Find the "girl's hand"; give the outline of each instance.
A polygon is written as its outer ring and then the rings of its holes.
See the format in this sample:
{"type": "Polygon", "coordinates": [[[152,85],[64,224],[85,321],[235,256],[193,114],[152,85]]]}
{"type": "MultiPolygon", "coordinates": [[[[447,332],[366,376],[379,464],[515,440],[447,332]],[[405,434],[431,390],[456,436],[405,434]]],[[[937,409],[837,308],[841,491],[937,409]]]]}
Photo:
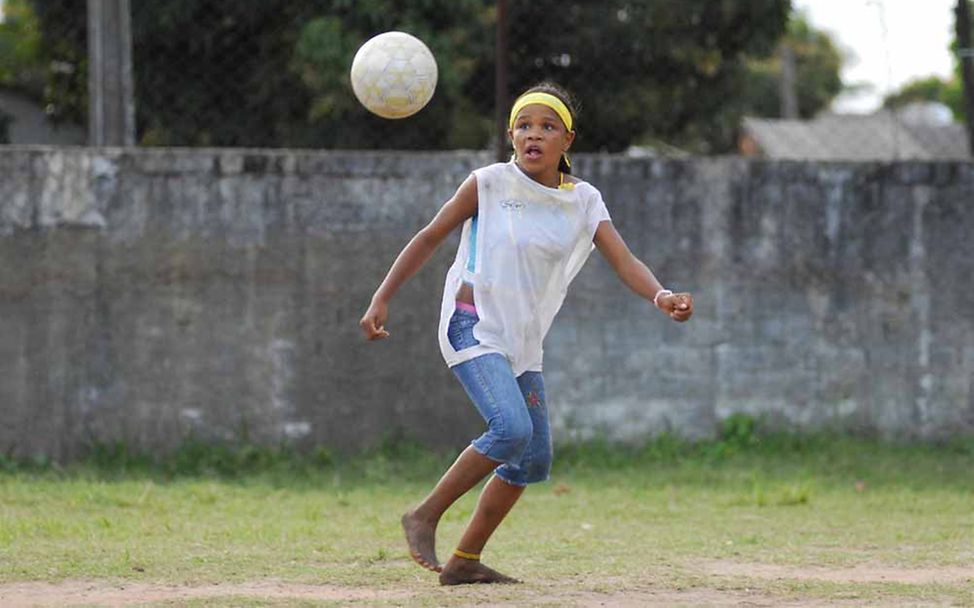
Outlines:
{"type": "Polygon", "coordinates": [[[685,322],[693,315],[693,299],[690,293],[684,292],[665,296],[659,299],[659,308],[677,322],[685,322]]]}
{"type": "Polygon", "coordinates": [[[372,341],[387,338],[391,334],[383,328],[388,316],[388,310],[386,304],[373,302],[360,321],[360,326],[364,333],[367,340],[372,341]]]}

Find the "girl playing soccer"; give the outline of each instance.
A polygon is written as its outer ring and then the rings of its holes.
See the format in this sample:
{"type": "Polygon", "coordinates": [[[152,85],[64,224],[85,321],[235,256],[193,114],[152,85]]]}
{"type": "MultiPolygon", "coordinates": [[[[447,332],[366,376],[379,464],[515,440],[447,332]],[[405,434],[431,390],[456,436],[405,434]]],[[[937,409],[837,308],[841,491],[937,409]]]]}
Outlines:
{"type": "Polygon", "coordinates": [[[401,518],[411,556],[422,566],[438,573],[441,584],[518,582],[480,563],[480,554],[487,541],[529,484],[549,479],[552,449],[542,372],[542,342],[563,301],[567,288],[595,245],[628,287],[676,321],[687,321],[694,311],[691,294],[666,291],[647,266],[633,255],[613,225],[598,189],[570,175],[567,152],[575,137],[575,115],[569,96],[556,85],[545,83],[529,89],[515,101],[510,114],[508,134],[515,150],[511,162],[494,164],[474,171],[427,225],[416,234],[397,257],[359,324],[368,340],[387,338],[388,303],[403,283],[416,273],[455,227],[463,226],[456,260],[448,272],[441,310],[439,341],[444,358],[487,423],[487,431],[468,446],[420,504],[401,518]],[[493,471],[455,552],[442,567],[435,554],[435,529],[446,509],[493,471]]]}

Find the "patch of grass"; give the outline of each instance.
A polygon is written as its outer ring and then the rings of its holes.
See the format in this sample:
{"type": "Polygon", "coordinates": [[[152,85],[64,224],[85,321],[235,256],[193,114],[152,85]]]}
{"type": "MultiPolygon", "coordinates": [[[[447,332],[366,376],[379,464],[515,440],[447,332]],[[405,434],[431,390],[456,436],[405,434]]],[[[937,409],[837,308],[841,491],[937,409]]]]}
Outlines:
{"type": "Polygon", "coordinates": [[[896,442],[826,433],[807,435],[761,432],[756,423],[746,417],[732,416],[725,423],[719,436],[711,441],[690,442],[670,435],[662,435],[640,445],[622,445],[600,440],[557,448],[555,466],[564,471],[581,474],[603,471],[622,473],[649,469],[674,473],[682,484],[695,483],[710,484],[715,475],[726,481],[729,476],[752,485],[756,497],[767,494],[767,489],[755,485],[755,475],[791,481],[790,497],[781,498],[786,503],[806,503],[812,488],[802,480],[812,476],[820,483],[852,483],[861,489],[879,484],[905,485],[916,489],[949,485],[971,490],[974,486],[974,477],[964,472],[974,461],[974,438],[963,438],[940,443],[896,442]]]}
{"type": "MultiPolygon", "coordinates": [[[[493,590],[443,590],[406,556],[397,517],[427,493],[455,456],[393,441],[356,457],[251,446],[189,444],[165,457],[151,458],[120,446],[101,446],[80,462],[66,467],[42,460],[0,462],[0,582],[29,580],[52,581],[81,579],[176,585],[271,580],[373,589],[396,593],[368,601],[337,601],[341,605],[450,605],[489,601],[522,605],[576,601],[587,593],[611,603],[614,594],[686,589],[746,589],[779,598],[858,598],[865,603],[973,602],[969,581],[848,583],[797,578],[765,579],[711,572],[714,563],[769,564],[840,570],[862,564],[931,569],[969,566],[974,545],[974,442],[899,444],[829,435],[798,437],[760,433],[757,427],[737,420],[712,442],[690,443],[668,435],[639,446],[621,446],[602,441],[557,448],[552,481],[530,488],[487,548],[485,561],[529,581],[525,586],[493,590]]],[[[474,509],[477,492],[469,493],[447,512],[437,530],[441,557],[454,545],[474,509]]],[[[293,605],[307,598],[238,598],[229,596],[198,601],[200,605],[293,605]]],[[[300,605],[332,605],[310,600],[300,605]]]]}
{"type": "Polygon", "coordinates": [[[371,449],[355,455],[337,456],[324,447],[308,451],[299,451],[288,445],[259,445],[247,443],[211,442],[188,440],[171,452],[153,455],[134,449],[123,443],[97,443],[90,446],[84,455],[74,462],[61,465],[43,455],[18,459],[0,454],[0,474],[66,478],[90,478],[113,480],[151,478],[160,481],[185,479],[258,480],[289,484],[320,480],[322,476],[342,478],[348,481],[380,482],[393,478],[408,478],[425,479],[430,474],[439,473],[456,456],[434,451],[412,442],[386,441],[371,449]]]}

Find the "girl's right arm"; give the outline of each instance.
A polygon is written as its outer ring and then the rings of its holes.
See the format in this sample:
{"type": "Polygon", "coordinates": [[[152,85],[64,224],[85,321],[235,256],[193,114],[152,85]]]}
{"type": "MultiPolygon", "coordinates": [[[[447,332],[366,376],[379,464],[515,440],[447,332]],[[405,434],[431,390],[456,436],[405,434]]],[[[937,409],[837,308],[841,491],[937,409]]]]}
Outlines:
{"type": "Polygon", "coordinates": [[[388,315],[388,303],[401,286],[421,268],[447,236],[456,228],[469,218],[476,214],[478,202],[476,177],[471,174],[461,185],[453,197],[445,203],[430,223],[420,230],[402,250],[373,296],[370,306],[359,323],[367,340],[375,340],[389,337],[389,332],[384,328],[388,315]]]}

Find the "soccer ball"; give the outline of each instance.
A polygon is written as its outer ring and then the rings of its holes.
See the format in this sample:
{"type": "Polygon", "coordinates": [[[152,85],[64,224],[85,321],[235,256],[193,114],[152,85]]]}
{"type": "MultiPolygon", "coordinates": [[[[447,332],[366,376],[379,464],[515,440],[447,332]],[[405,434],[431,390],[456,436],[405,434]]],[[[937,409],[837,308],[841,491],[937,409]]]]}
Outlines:
{"type": "Polygon", "coordinates": [[[432,97],[437,81],[437,65],[433,54],[421,40],[405,32],[391,31],[372,37],[360,47],[353,60],[351,68],[351,82],[355,96],[370,111],[384,118],[396,119],[408,117],[422,109],[432,97]]]}

